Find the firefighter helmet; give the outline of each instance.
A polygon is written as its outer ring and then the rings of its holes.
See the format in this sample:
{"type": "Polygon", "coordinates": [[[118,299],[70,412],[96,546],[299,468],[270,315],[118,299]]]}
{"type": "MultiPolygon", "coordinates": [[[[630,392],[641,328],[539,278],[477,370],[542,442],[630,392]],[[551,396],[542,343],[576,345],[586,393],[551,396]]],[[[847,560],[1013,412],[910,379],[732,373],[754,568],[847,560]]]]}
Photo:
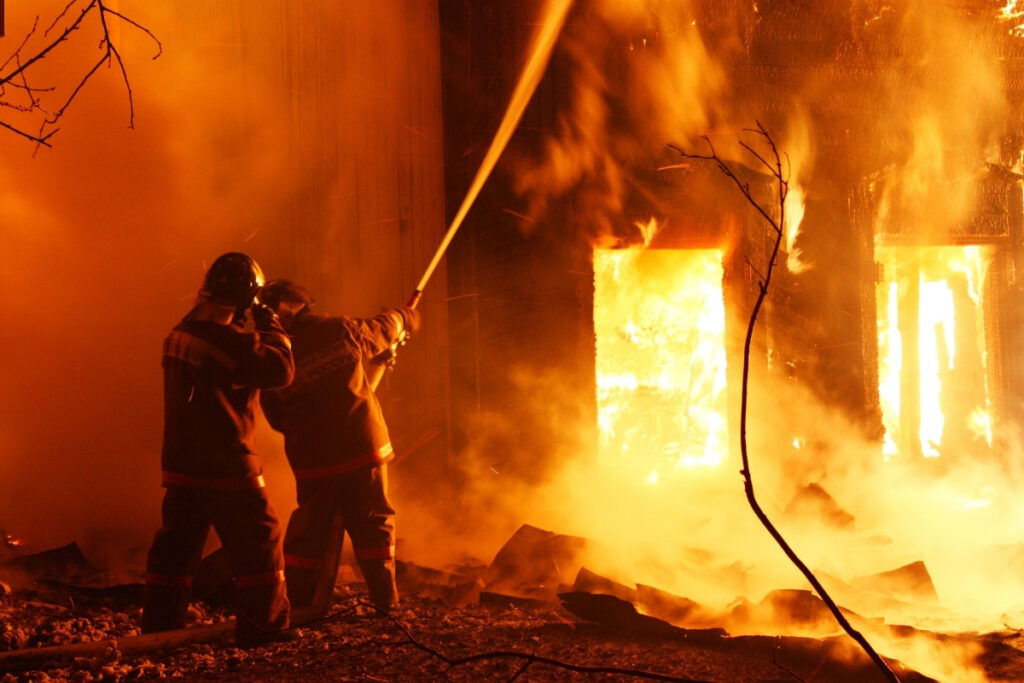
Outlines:
{"type": "Polygon", "coordinates": [[[282,302],[288,302],[296,304],[302,304],[306,307],[310,307],[315,303],[315,299],[306,288],[292,281],[284,279],[275,279],[266,283],[259,293],[260,302],[276,310],[282,302]]]}
{"type": "Polygon", "coordinates": [[[204,298],[220,303],[229,304],[240,309],[249,308],[264,282],[264,276],[260,267],[255,260],[245,254],[237,252],[230,252],[219,256],[207,270],[199,295],[204,298]]]}

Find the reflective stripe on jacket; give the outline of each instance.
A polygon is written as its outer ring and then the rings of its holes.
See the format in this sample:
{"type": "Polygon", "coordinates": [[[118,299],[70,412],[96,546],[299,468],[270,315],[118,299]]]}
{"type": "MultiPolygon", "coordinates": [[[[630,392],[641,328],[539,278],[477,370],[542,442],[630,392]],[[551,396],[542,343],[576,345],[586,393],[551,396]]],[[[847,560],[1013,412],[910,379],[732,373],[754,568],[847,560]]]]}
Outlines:
{"type": "Polygon", "coordinates": [[[164,431],[161,466],[167,474],[213,479],[228,478],[247,480],[260,476],[261,471],[253,453],[253,433],[259,389],[286,386],[294,375],[294,362],[288,337],[275,321],[270,325],[273,329],[257,332],[246,332],[234,326],[186,319],[174,328],[165,340],[163,350],[164,398],[164,431]]]}

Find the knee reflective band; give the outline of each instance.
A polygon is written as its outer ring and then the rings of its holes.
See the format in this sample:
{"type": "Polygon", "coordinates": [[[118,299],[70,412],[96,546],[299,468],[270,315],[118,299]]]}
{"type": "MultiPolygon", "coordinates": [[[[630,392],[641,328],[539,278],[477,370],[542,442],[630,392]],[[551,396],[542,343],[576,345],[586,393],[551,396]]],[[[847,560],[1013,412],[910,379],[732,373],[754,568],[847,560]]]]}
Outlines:
{"type": "Polygon", "coordinates": [[[192,576],[188,575],[169,575],[153,573],[147,573],[145,581],[147,585],[156,586],[162,586],[190,588],[192,584],[192,576]]]}
{"type": "Polygon", "coordinates": [[[319,468],[305,469],[294,469],[293,472],[296,479],[301,480],[324,478],[353,471],[365,467],[377,466],[388,461],[393,455],[393,448],[389,442],[372,453],[350,459],[338,464],[319,468]]]}
{"type": "Polygon", "coordinates": [[[243,588],[273,585],[284,582],[285,576],[283,570],[278,570],[265,573],[236,577],[235,584],[237,588],[243,588]]]}
{"type": "Polygon", "coordinates": [[[394,559],[395,553],[395,545],[386,545],[388,546],[355,548],[354,551],[355,558],[358,560],[387,560],[394,559]]]}

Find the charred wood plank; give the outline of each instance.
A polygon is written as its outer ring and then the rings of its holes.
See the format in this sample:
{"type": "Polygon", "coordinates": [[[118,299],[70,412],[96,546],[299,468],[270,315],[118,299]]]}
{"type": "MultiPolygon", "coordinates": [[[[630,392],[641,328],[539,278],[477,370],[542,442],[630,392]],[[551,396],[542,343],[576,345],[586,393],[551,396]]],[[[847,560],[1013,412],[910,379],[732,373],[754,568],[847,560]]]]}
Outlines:
{"type": "Polygon", "coordinates": [[[665,621],[650,616],[639,614],[633,604],[611,595],[580,592],[565,592],[558,595],[565,609],[586,620],[600,624],[621,633],[676,639],[686,639],[692,641],[717,640],[729,636],[724,629],[716,628],[694,630],[677,627],[665,621]]]}

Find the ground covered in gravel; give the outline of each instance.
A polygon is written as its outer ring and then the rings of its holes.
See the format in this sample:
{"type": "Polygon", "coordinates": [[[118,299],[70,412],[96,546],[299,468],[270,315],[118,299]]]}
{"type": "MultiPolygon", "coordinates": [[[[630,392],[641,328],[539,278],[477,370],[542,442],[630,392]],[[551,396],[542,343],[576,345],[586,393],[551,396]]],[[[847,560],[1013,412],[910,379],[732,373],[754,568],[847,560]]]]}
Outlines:
{"type": "MultiPolygon", "coordinates": [[[[513,584],[503,552],[488,566],[465,566],[442,571],[399,562],[402,605],[393,614],[380,614],[366,603],[364,587],[353,568],[345,564],[327,614],[296,613],[302,636],[293,641],[242,650],[233,643],[229,577],[201,570],[205,599],[190,607],[188,630],[155,636],[139,634],[142,588],[137,576],[127,582],[93,568],[73,543],[65,547],[0,563],[0,683],[23,681],[221,680],[226,681],[464,681],[689,680],[730,682],[814,681],[859,683],[887,679],[809,591],[776,591],[759,603],[740,604],[727,614],[711,615],[695,603],[644,587],[626,588],[580,567],[573,584],[538,590],[539,583],[513,584]],[[767,617],[787,625],[786,632],[750,629],[767,617]],[[535,594],[531,597],[494,590],[504,585],[535,594]]],[[[939,634],[862,618],[857,622],[903,682],[937,680],[969,683],[1024,680],[1024,637],[1014,629],[984,634],[939,634]]]]}
{"type": "MultiPolygon", "coordinates": [[[[58,680],[81,681],[161,680],[286,681],[330,680],[337,681],[523,680],[529,681],[622,680],[791,681],[883,681],[880,673],[844,638],[807,638],[754,636],[727,637],[710,630],[616,628],[614,624],[592,623],[555,604],[522,603],[485,596],[481,601],[455,608],[448,600],[407,591],[399,611],[383,616],[365,604],[359,583],[340,590],[326,616],[301,626],[302,638],[246,650],[233,646],[228,609],[209,609],[200,603],[190,612],[191,628],[207,640],[162,650],[126,655],[130,643],[138,639],[139,611],[137,586],[89,593],[66,587],[46,586],[8,593],[0,605],[0,678],[1,682],[58,680]],[[1,658],[12,651],[88,642],[102,643],[97,651],[73,656],[13,664],[1,658]]],[[[992,680],[1020,680],[1024,672],[1015,634],[1007,634],[988,651],[992,680]]],[[[902,681],[930,680],[894,664],[902,681]]]]}
{"type": "MultiPolygon", "coordinates": [[[[600,672],[596,669],[635,669],[638,676],[647,673],[684,679],[730,681],[799,680],[792,675],[827,670],[838,676],[859,670],[828,661],[827,648],[810,639],[811,649],[789,648],[775,638],[713,639],[690,643],[685,638],[617,633],[605,627],[580,621],[558,607],[519,607],[513,604],[474,604],[456,609],[438,599],[407,595],[401,610],[383,617],[361,602],[358,589],[350,596],[341,596],[325,618],[301,626],[302,637],[292,642],[247,649],[234,647],[229,629],[211,642],[195,643],[172,650],[125,656],[114,646],[92,655],[35,662],[20,671],[8,671],[3,682],[54,680],[93,681],[185,679],[302,681],[323,678],[346,681],[507,680],[519,674],[519,680],[610,680],[636,678],[628,673],[600,672]]],[[[3,648],[28,648],[138,636],[138,605],[114,598],[86,598],[54,605],[38,598],[55,597],[53,592],[32,600],[8,600],[0,610],[3,621],[3,648]]],[[[196,629],[228,619],[226,611],[209,613],[200,607],[190,614],[196,629]]]]}

